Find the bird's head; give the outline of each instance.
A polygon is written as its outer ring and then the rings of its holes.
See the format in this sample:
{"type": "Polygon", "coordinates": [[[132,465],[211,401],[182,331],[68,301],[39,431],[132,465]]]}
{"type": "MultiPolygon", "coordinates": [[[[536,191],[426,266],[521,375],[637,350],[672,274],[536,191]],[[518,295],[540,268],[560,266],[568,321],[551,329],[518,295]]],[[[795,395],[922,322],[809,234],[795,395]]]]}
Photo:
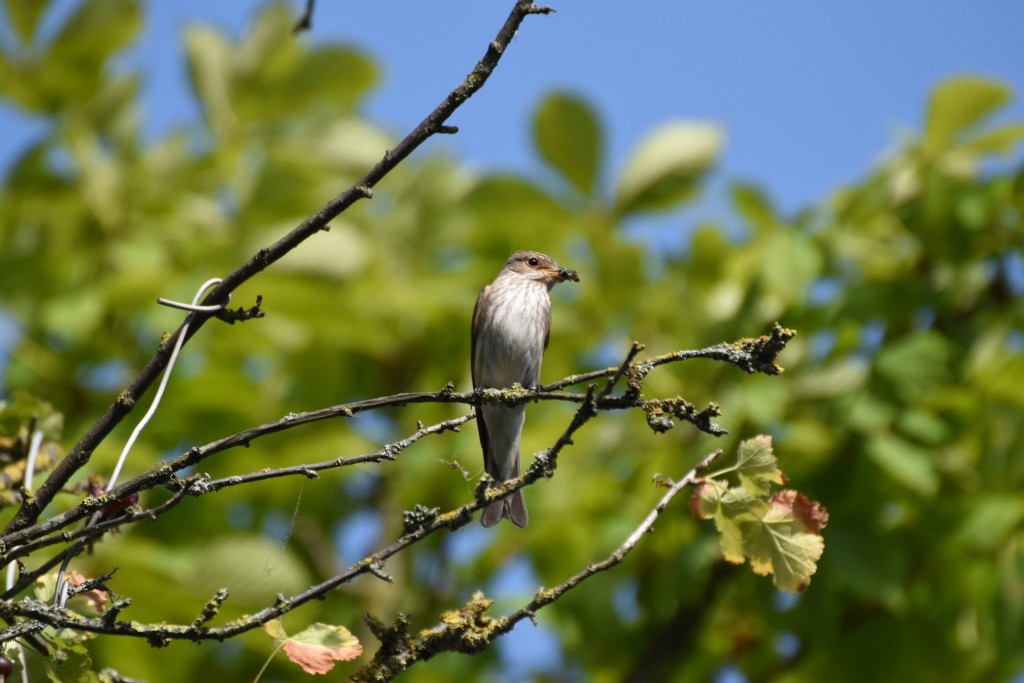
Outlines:
{"type": "Polygon", "coordinates": [[[516,251],[506,262],[504,269],[532,279],[537,280],[550,287],[557,283],[569,280],[579,283],[579,277],[575,270],[560,267],[551,257],[541,253],[530,251],[516,251]]]}

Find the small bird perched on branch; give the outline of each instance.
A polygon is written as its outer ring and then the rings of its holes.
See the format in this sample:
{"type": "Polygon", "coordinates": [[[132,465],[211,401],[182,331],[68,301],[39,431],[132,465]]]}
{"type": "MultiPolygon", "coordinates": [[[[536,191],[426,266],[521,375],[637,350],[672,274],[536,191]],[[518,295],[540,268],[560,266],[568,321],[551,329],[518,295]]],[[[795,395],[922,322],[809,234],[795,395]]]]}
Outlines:
{"type": "MultiPolygon", "coordinates": [[[[551,303],[548,292],[555,284],[568,280],[579,282],[576,271],[562,268],[551,258],[538,252],[518,251],[511,255],[492,283],[484,287],[477,300],[472,320],[471,363],[474,388],[506,389],[517,383],[528,389],[538,385],[543,355],[550,339],[551,303]]],[[[475,408],[486,473],[499,483],[520,476],[520,439],[525,419],[525,405],[510,407],[495,403],[488,403],[475,408]]],[[[488,505],[483,511],[481,522],[484,527],[494,526],[503,516],[519,527],[527,526],[528,516],[522,489],[488,505]]]]}

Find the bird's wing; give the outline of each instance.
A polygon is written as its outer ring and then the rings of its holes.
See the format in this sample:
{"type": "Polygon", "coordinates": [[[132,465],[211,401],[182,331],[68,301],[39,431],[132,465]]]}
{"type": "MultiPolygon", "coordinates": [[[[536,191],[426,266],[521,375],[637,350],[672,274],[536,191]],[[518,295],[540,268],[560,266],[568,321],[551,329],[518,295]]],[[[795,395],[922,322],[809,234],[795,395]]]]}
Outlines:
{"type": "MultiPolygon", "coordinates": [[[[474,389],[478,388],[482,369],[478,369],[477,350],[477,342],[481,311],[481,304],[489,293],[490,285],[486,285],[476,300],[472,318],[471,339],[471,374],[474,389]]],[[[485,460],[485,466],[488,462],[489,441],[485,423],[482,413],[482,407],[478,405],[475,409],[479,437],[485,460]]]]}

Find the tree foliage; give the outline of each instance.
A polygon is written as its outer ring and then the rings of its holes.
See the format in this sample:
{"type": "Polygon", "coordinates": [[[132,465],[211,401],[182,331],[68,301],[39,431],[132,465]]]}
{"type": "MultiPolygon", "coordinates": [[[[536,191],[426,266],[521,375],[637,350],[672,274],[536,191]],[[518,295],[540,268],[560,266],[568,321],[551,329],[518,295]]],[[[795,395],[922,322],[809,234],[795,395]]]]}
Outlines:
{"type": "MultiPolygon", "coordinates": [[[[617,363],[635,338],[654,354],[748,336],[780,321],[801,332],[787,350],[783,377],[746,377],[721,364],[684,363],[649,377],[646,392],[720,404],[730,436],[718,439],[682,427],[660,436],[634,413],[606,416],[578,434],[553,480],[527,488],[533,522],[527,531],[470,529],[429,539],[387,564],[394,586],[369,577],[283,618],[280,633],[299,633],[315,622],[346,625],[372,651],[374,641],[361,616],[437,615],[464,605],[479,588],[506,609],[612,551],[659,499],[652,475],[680,476],[713,447],[735,453],[742,439],[768,432],[785,475],[830,510],[825,551],[811,589],[794,601],[781,600],[766,580],[725,563],[714,529],[677,502],[624,563],[581,586],[539,615],[536,635],[553,643],[555,662],[526,659],[521,648],[493,649],[478,657],[445,654],[419,667],[416,680],[471,680],[502,671],[532,671],[553,680],[703,680],[732,665],[756,680],[1000,680],[1023,670],[1024,395],[1024,174],[1019,153],[1024,126],[992,122],[1012,92],[984,78],[958,78],[935,89],[921,129],[867,176],[793,216],[781,215],[754,183],[735,182],[731,202],[745,230],[737,239],[716,223],[678,224],[686,247],[677,253],[632,240],[623,228],[634,216],[679,209],[701,192],[724,137],[715,127],[674,120],[649,134],[620,174],[608,168],[599,113],[577,95],[557,91],[538,104],[532,125],[538,156],[554,174],[552,183],[521,175],[471,172],[455,158],[431,151],[399,166],[376,192],[234,295],[246,307],[261,294],[267,318],[237,326],[210,325],[186,347],[164,404],[128,460],[135,471],[209,441],[288,414],[400,391],[469,386],[469,317],[476,294],[514,248],[539,248],[580,271],[584,286],[554,293],[556,313],[542,381],[617,363]]],[[[0,315],[17,329],[5,348],[3,434],[13,449],[36,416],[52,463],[96,419],[180,317],[152,303],[160,296],[186,300],[203,279],[224,274],[299,222],[371,166],[393,140],[361,112],[378,74],[372,58],[344,45],[311,47],[289,33],[295,17],[273,5],[238,42],[209,27],[192,27],[183,40],[202,123],[150,142],[143,137],[137,91],[143,74],[111,63],[137,35],[143,13],[133,0],[85,0],[48,41],[36,34],[47,3],[4,2],[13,31],[0,56],[2,100],[46,124],[7,171],[0,193],[0,315]]],[[[191,622],[220,587],[232,590],[220,616],[233,619],[330,575],[403,532],[403,512],[417,504],[451,510],[471,498],[482,465],[469,426],[461,434],[425,439],[395,462],[307,479],[277,479],[184,502],[162,520],[108,538],[72,565],[86,577],[119,568],[113,583],[139,622],[191,622]]],[[[202,464],[214,478],[376,450],[417,427],[459,416],[459,406],[427,405],[326,422],[259,440],[202,464]]],[[[87,643],[94,664],[153,681],[254,676],[274,645],[253,631],[226,644],[182,645],[155,652],[144,642],[102,637],[87,643]]],[[[523,454],[549,446],[564,429],[573,409],[548,401],[530,407],[523,454]]],[[[86,472],[107,477],[133,423],[130,418],[94,454],[86,472]]],[[[279,656],[264,676],[291,679],[295,666],[279,656]]],[[[4,494],[16,501],[19,474],[11,470],[4,494]]],[[[70,508],[85,494],[81,489],[56,501],[70,508]]]]}

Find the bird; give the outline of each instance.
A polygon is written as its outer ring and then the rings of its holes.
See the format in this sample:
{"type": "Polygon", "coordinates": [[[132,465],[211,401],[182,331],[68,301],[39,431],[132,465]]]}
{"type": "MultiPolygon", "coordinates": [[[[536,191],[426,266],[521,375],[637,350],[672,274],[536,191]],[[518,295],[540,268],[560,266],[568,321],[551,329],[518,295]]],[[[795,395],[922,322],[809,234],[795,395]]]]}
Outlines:
{"type": "MultiPolygon", "coordinates": [[[[471,367],[474,390],[489,388],[506,389],[518,384],[526,389],[538,386],[543,354],[549,343],[551,316],[550,289],[560,282],[568,281],[579,282],[579,275],[573,270],[560,267],[550,256],[534,251],[515,251],[492,282],[483,288],[477,299],[472,318],[471,343],[471,367]]],[[[475,408],[486,473],[499,483],[513,479],[520,474],[520,439],[525,420],[525,405],[509,406],[491,402],[475,408]]],[[[488,504],[481,515],[481,525],[491,527],[504,517],[520,528],[528,525],[528,515],[522,488],[502,499],[488,504]]]]}

